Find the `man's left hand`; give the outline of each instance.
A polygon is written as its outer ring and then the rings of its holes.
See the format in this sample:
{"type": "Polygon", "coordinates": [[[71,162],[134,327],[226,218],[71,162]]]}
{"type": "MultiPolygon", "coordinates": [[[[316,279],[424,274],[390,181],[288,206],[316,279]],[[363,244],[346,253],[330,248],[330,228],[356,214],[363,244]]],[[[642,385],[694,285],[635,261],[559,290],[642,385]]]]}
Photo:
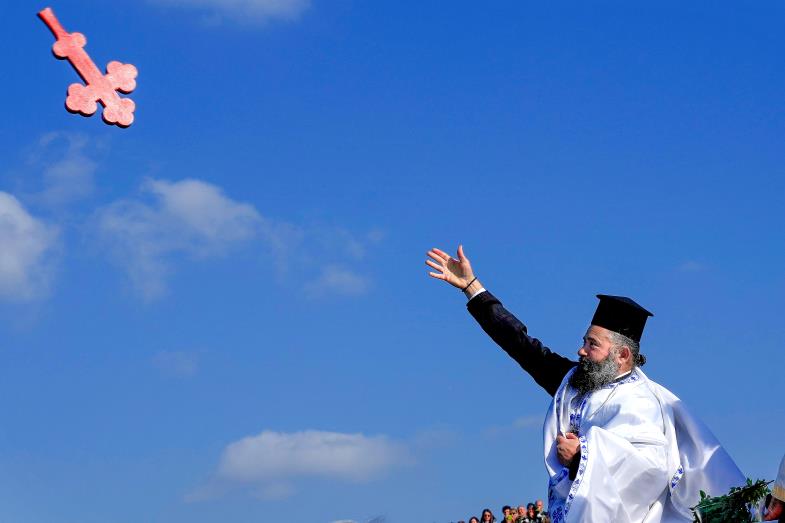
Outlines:
{"type": "Polygon", "coordinates": [[[574,433],[569,432],[564,436],[558,435],[556,439],[557,449],[557,455],[560,463],[561,463],[565,466],[569,466],[572,462],[575,456],[579,454],[580,441],[574,433]]]}

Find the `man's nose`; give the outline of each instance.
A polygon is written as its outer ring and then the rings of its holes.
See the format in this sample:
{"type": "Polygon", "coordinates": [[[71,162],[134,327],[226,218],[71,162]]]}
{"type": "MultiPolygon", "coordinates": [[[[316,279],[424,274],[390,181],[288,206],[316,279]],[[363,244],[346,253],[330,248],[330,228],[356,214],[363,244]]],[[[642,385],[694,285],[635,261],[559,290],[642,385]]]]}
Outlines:
{"type": "Polygon", "coordinates": [[[588,354],[586,350],[585,349],[585,345],[584,345],[578,350],[577,354],[582,357],[586,357],[588,354]]]}

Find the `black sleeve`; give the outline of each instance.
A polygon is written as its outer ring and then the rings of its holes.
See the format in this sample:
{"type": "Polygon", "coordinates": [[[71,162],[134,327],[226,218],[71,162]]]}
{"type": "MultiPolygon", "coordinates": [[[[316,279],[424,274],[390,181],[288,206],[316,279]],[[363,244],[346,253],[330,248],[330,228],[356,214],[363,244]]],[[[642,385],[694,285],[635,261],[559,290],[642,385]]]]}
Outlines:
{"type": "Polygon", "coordinates": [[[580,462],[580,446],[578,452],[574,457],[569,467],[569,480],[575,480],[579,468],[580,462]]]}
{"type": "Polygon", "coordinates": [[[578,363],[555,353],[543,345],[539,340],[528,335],[526,326],[502,306],[501,302],[486,290],[469,301],[467,307],[470,313],[489,336],[517,362],[527,372],[534,378],[535,382],[545,389],[551,396],[555,395],[558,388],[567,372],[578,363]]]}

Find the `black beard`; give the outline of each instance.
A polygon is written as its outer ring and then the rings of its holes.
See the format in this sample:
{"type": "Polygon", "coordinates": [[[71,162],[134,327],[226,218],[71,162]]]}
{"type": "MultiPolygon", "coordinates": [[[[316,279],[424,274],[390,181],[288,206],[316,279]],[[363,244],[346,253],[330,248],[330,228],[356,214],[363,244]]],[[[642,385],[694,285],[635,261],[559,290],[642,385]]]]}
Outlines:
{"type": "Polygon", "coordinates": [[[582,395],[597,390],[614,381],[619,372],[619,365],[614,361],[612,352],[603,360],[599,362],[594,362],[584,357],[580,357],[578,364],[575,371],[571,376],[568,383],[582,395]]]}

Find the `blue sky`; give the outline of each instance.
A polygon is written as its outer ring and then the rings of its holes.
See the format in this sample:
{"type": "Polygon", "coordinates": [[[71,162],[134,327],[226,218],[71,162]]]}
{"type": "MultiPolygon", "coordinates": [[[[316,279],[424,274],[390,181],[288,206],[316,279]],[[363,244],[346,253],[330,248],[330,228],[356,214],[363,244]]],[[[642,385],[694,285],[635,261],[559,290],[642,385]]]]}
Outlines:
{"type": "Polygon", "coordinates": [[[642,342],[648,376],[669,387],[709,424],[749,477],[772,479],[784,451],[782,385],[785,294],[785,110],[785,7],[774,1],[684,6],[682,2],[492,2],[379,2],[304,0],[153,0],[119,3],[65,0],[51,5],[66,29],[87,35],[87,51],[102,69],[110,59],[133,63],[139,70],[135,123],[125,130],[65,112],[65,90],[79,79],[70,65],[51,56],[52,35],[34,15],[44,6],[27,1],[2,3],[0,17],[6,40],[0,131],[0,404],[0,520],[18,522],[363,522],[382,514],[389,521],[447,522],[546,496],[540,432],[549,397],[473,324],[460,293],[426,276],[425,252],[434,245],[453,252],[461,241],[482,282],[554,350],[574,355],[600,293],[629,295],[655,313],[642,342]]]}

